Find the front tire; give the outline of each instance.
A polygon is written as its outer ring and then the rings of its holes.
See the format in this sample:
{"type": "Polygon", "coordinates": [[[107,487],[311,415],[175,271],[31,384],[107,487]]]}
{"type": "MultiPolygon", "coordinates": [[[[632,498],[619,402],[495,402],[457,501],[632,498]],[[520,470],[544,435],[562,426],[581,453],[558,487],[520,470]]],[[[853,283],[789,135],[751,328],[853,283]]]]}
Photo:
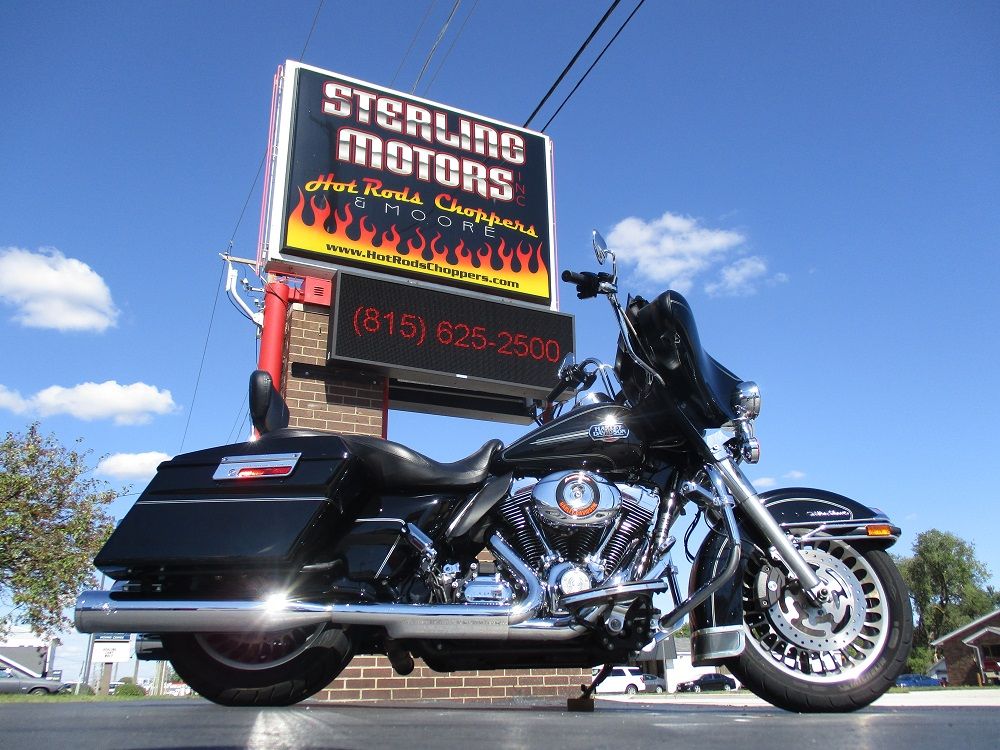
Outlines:
{"type": "Polygon", "coordinates": [[[162,641],[176,672],[195,691],[211,701],[224,705],[286,706],[304,700],[329,684],[351,660],[351,644],[344,631],[323,625],[296,628],[276,633],[252,633],[163,634],[162,641]]]}
{"type": "Polygon", "coordinates": [[[801,545],[800,552],[830,589],[830,600],[823,609],[815,608],[759,548],[753,551],[745,568],[742,585],[746,646],[742,654],[727,665],[745,687],[774,705],[795,712],[846,712],[865,707],[887,691],[904,668],[912,642],[912,616],[906,586],[887,553],[877,549],[860,550],[843,541],[818,536],[801,545]]]}

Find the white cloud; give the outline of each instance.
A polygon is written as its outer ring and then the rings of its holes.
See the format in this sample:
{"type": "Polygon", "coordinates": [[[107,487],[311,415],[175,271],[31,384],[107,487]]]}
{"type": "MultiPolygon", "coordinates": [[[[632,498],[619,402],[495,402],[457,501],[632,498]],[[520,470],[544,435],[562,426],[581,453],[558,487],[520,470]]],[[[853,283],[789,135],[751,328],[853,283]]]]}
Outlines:
{"type": "Polygon", "coordinates": [[[607,239],[620,262],[634,266],[639,277],[661,285],[665,284],[681,292],[689,291],[693,286],[695,277],[723,261],[729,253],[745,242],[745,237],[739,232],[703,227],[696,219],[666,212],[662,216],[649,222],[635,217],[626,218],[613,227],[607,239]]]}
{"type": "Polygon", "coordinates": [[[162,462],[171,459],[170,455],[160,452],[152,451],[140,453],[118,453],[110,455],[100,461],[96,469],[99,474],[116,479],[145,479],[151,477],[155,474],[157,466],[162,462]]]}
{"type": "Polygon", "coordinates": [[[783,475],[783,478],[792,480],[796,480],[800,479],[805,478],[806,474],[804,472],[797,470],[791,470],[783,475]]]}
{"type": "Polygon", "coordinates": [[[37,252],[14,247],[0,248],[0,300],[15,308],[13,320],[26,327],[55,329],[63,331],[103,331],[115,324],[118,314],[109,289],[102,277],[82,261],[66,257],[55,248],[44,248],[37,252]]]}
{"type": "Polygon", "coordinates": [[[767,263],[757,256],[743,257],[722,269],[719,280],[705,285],[705,289],[711,296],[743,296],[755,293],[756,289],[755,285],[767,272],[767,263]]]}
{"type": "Polygon", "coordinates": [[[123,385],[112,380],[101,383],[86,382],[72,387],[52,386],[26,398],[19,393],[0,385],[0,407],[19,414],[34,414],[39,416],[68,415],[87,421],[111,419],[118,425],[134,425],[148,423],[154,415],[169,414],[177,409],[170,391],[142,383],[123,385]]]}
{"type": "Polygon", "coordinates": [[[777,480],[772,477],[762,477],[753,480],[752,483],[755,489],[759,490],[772,488],[777,486],[777,480]]]}
{"type": "Polygon", "coordinates": [[[660,287],[667,286],[685,294],[693,289],[697,281],[721,267],[718,280],[704,284],[706,292],[711,295],[743,296],[753,293],[762,281],[771,284],[787,281],[787,276],[781,273],[768,276],[767,261],[756,255],[731,260],[732,256],[740,253],[747,239],[740,232],[703,226],[697,219],[666,212],[661,217],[648,222],[636,217],[626,218],[612,228],[607,239],[621,264],[634,266],[637,282],[660,287]]]}

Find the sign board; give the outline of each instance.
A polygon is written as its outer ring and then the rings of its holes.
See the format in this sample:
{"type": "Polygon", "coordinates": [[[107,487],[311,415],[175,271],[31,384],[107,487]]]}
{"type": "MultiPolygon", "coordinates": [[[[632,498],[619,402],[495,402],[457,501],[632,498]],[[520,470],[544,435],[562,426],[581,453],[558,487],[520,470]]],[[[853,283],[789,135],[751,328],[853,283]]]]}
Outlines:
{"type": "Polygon", "coordinates": [[[557,383],[556,371],[563,357],[573,349],[574,323],[573,316],[522,304],[445,291],[416,283],[341,271],[335,279],[327,357],[334,361],[356,363],[394,377],[466,389],[480,389],[534,398],[544,397],[557,383]]]}
{"type": "Polygon", "coordinates": [[[259,261],[269,271],[331,276],[337,268],[356,268],[555,308],[555,236],[553,220],[551,140],[543,134],[288,60],[277,76],[259,261]]]}
{"type": "Polygon", "coordinates": [[[123,641],[95,641],[92,653],[92,661],[95,663],[109,663],[126,662],[130,660],[132,651],[130,641],[127,640],[123,641]]]}
{"type": "Polygon", "coordinates": [[[95,642],[108,641],[112,642],[117,641],[131,641],[131,633],[96,633],[93,635],[95,642]]]}

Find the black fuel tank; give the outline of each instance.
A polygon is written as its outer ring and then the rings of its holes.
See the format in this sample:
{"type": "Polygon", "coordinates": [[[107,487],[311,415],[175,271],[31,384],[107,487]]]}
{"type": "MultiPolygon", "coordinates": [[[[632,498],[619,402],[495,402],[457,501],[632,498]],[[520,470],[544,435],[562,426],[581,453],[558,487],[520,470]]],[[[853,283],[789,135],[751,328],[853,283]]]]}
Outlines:
{"type": "Polygon", "coordinates": [[[635,431],[630,410],[620,404],[603,403],[579,407],[512,443],[501,452],[501,458],[510,470],[539,473],[577,468],[584,468],[608,473],[625,472],[638,466],[642,461],[645,445],[635,431]]]}

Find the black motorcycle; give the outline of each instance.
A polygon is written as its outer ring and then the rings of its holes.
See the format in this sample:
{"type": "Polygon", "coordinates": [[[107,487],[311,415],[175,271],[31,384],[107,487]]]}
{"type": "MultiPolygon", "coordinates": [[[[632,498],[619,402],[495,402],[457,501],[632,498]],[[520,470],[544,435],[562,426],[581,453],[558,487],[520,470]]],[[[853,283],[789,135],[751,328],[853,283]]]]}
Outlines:
{"type": "Polygon", "coordinates": [[[746,687],[776,706],[795,711],[849,711],[868,705],[887,690],[904,666],[911,646],[912,618],[906,588],[886,551],[900,532],[882,512],[824,490],[793,488],[757,493],[738,465],[760,457],[753,426],[761,405],[758,386],[742,381],[704,351],[688,301],[673,291],[619,303],[614,257],[595,231],[594,248],[601,265],[610,256],[612,273],[563,272],[582,298],[607,296],[621,330],[614,367],[592,360],[564,362],[537,429],[507,446],[494,439],[463,460],[444,465],[402,445],[373,437],[288,428],[288,411],[265,372],[251,377],[251,411],[259,440],[180,455],[165,463],[95,559],[96,567],[116,581],[111,591],[84,591],[76,606],[79,631],[138,632],[157,656],[166,655],[193,690],[225,705],[288,705],[314,694],[335,679],[355,654],[385,654],[400,675],[411,671],[416,656],[436,671],[606,666],[583,694],[586,698],[610,668],[690,621],[693,663],[726,666],[746,687]],[[707,524],[684,597],[672,559],[674,525],[687,508],[707,524]],[[660,593],[673,607],[661,614],[653,598],[660,593]]]}

